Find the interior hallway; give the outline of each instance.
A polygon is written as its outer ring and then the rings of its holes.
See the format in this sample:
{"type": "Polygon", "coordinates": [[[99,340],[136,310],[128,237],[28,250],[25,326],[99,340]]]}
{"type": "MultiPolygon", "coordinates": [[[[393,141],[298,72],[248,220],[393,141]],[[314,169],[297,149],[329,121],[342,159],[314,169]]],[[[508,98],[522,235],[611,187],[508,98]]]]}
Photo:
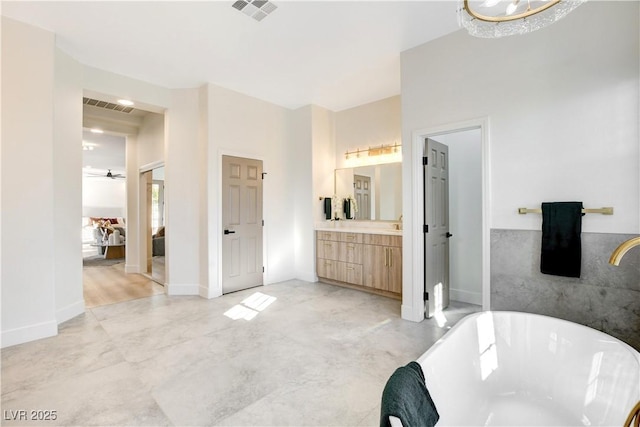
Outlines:
{"type": "Polygon", "coordinates": [[[90,309],[84,314],[61,325],[58,336],[7,348],[2,350],[2,405],[5,410],[32,408],[57,410],[57,419],[48,425],[378,425],[381,393],[388,378],[396,368],[418,357],[466,314],[480,310],[479,306],[455,303],[445,313],[447,323],[440,327],[434,318],[418,323],[400,320],[400,301],[331,285],[294,280],[239,292],[208,300],[193,296],[169,297],[164,294],[90,309]]]}

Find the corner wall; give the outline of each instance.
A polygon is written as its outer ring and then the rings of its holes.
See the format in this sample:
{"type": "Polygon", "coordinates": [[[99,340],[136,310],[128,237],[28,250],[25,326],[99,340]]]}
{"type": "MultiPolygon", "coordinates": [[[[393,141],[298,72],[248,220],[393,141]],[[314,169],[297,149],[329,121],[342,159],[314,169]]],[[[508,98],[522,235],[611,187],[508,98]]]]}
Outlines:
{"type": "MultiPolygon", "coordinates": [[[[635,2],[587,2],[559,22],[531,34],[500,39],[476,39],[462,30],[402,53],[403,142],[410,143],[412,131],[483,117],[488,117],[490,149],[491,308],[525,310],[579,321],[589,312],[590,324],[622,338],[635,334],[640,323],[640,272],[638,251],[628,254],[623,262],[632,265],[626,275],[606,263],[613,245],[640,231],[639,64],[639,4],[635,2]],[[531,244],[517,244],[518,239],[536,240],[541,226],[541,215],[517,215],[517,207],[539,207],[542,201],[580,200],[587,207],[614,206],[615,216],[589,214],[583,218],[583,262],[597,263],[611,280],[595,292],[580,284],[603,276],[585,265],[582,279],[569,279],[547,275],[543,281],[531,277],[530,268],[536,268],[537,249],[531,244]],[[612,320],[613,316],[622,316],[617,304],[622,300],[626,301],[625,319],[612,320]],[[602,292],[613,286],[615,280],[616,298],[604,298],[602,292]],[[556,303],[559,297],[572,301],[558,311],[556,303]],[[603,304],[603,310],[590,311],[587,306],[603,304]],[[540,295],[539,299],[525,303],[528,295],[540,295]],[[509,257],[497,262],[500,253],[509,253],[509,257]],[[508,292],[506,288],[518,286],[519,292],[508,292]],[[601,235],[594,239],[588,233],[601,235]]],[[[420,260],[414,259],[411,250],[414,233],[405,234],[406,269],[420,268],[420,260]]],[[[404,186],[405,214],[411,216],[413,187],[409,184],[404,186]]],[[[417,154],[405,149],[405,177],[411,176],[411,163],[417,154]]]]}
{"type": "MultiPolygon", "coordinates": [[[[53,149],[54,143],[54,91],[55,57],[54,34],[2,17],[2,84],[1,175],[2,220],[1,261],[2,347],[13,345],[58,334],[56,312],[54,231],[55,227],[54,192],[57,187],[54,183],[53,149]]],[[[81,211],[78,207],[78,231],[80,227],[81,211]]],[[[78,251],[78,262],[82,255],[78,251]]]]}
{"type": "Polygon", "coordinates": [[[82,65],[58,49],[55,49],[55,64],[53,140],[54,223],[53,231],[55,275],[54,277],[56,313],[57,322],[61,323],[85,312],[82,284],[82,249],[78,242],[82,240],[82,232],[79,224],[82,212],[82,105],[79,101],[82,97],[82,65]]]}
{"type": "Polygon", "coordinates": [[[264,243],[264,260],[265,266],[264,283],[268,284],[295,278],[293,226],[296,201],[291,199],[296,180],[293,163],[287,159],[292,150],[290,132],[291,110],[209,83],[207,90],[208,153],[207,182],[209,253],[209,275],[208,284],[210,297],[222,294],[220,255],[222,230],[220,204],[220,170],[222,154],[263,160],[263,169],[266,174],[263,185],[264,243]]]}

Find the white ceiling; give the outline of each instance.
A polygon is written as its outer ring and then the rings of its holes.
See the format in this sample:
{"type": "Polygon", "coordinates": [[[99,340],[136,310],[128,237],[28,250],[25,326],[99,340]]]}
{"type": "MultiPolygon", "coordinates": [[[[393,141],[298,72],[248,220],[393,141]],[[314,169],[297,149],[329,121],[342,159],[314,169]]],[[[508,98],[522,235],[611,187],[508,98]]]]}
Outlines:
{"type": "Polygon", "coordinates": [[[206,1],[152,1],[130,2],[100,1],[3,1],[1,14],[57,33],[57,46],[84,64],[171,88],[195,87],[208,82],[241,92],[289,108],[313,104],[337,111],[400,94],[400,52],[457,30],[456,1],[301,1],[273,0],[278,9],[259,22],[231,7],[234,1],[206,1]]]}

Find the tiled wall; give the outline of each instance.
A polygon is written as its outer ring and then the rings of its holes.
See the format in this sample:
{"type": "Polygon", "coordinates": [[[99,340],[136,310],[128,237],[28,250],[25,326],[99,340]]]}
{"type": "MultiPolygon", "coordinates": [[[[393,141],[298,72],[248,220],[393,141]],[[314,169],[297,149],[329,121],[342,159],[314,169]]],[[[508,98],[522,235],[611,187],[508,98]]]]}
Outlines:
{"type": "Polygon", "coordinates": [[[620,243],[634,235],[595,233],[582,233],[582,257],[581,278],[571,278],[540,274],[541,231],[531,231],[492,229],[491,234],[491,309],[530,312],[565,319],[603,331],[626,342],[640,351],[640,247],[631,249],[622,260],[619,267],[609,265],[608,260],[612,252],[620,243]]]}

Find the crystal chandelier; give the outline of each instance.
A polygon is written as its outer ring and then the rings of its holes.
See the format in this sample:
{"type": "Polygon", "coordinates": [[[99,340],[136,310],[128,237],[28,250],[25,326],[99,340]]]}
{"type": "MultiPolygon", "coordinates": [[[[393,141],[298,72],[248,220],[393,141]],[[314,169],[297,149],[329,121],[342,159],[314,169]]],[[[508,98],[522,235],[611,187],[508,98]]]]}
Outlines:
{"type": "Polygon", "coordinates": [[[587,0],[459,0],[458,11],[459,24],[467,29],[472,36],[487,38],[495,38],[532,32],[542,28],[562,18],[587,0]]]}

